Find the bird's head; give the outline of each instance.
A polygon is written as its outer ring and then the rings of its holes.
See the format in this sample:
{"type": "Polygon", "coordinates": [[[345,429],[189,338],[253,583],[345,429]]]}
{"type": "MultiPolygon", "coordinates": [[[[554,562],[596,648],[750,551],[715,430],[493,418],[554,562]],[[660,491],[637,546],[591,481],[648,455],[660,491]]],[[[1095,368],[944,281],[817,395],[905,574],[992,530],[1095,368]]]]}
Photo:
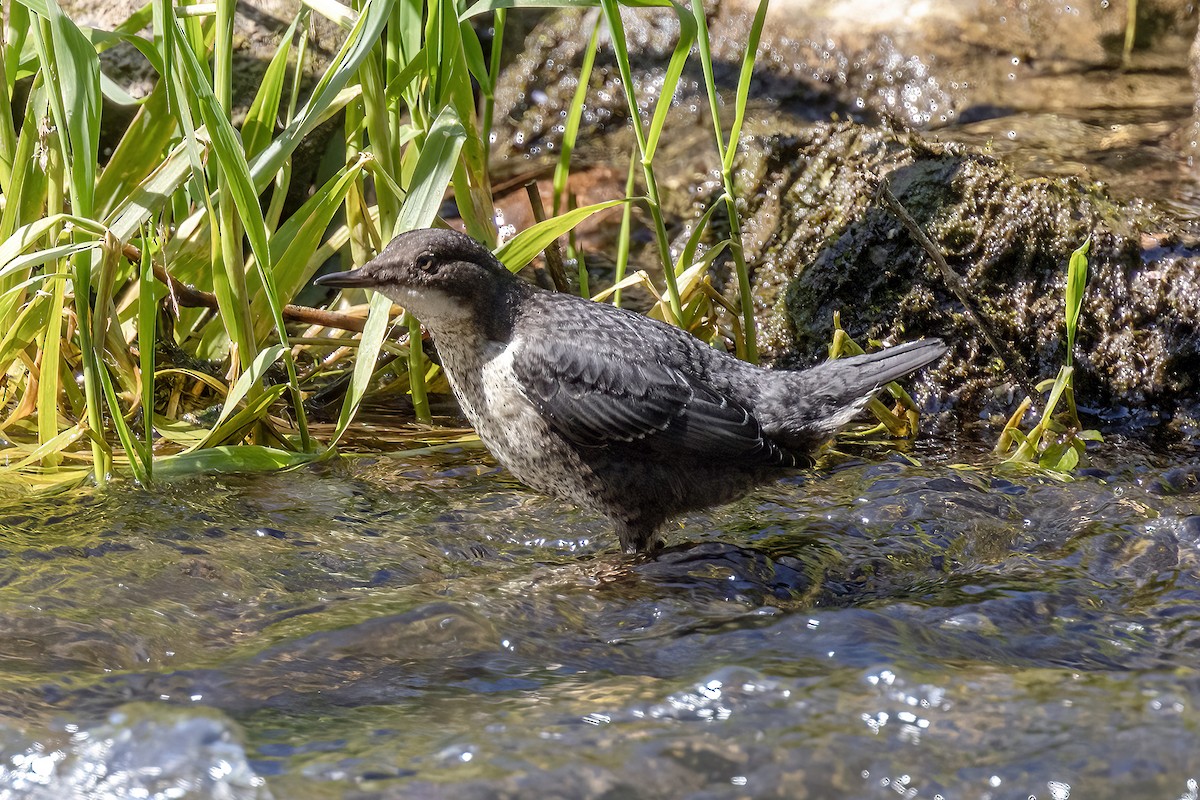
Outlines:
{"type": "Polygon", "coordinates": [[[314,281],[319,285],[346,288],[367,288],[380,292],[411,312],[433,330],[448,325],[479,319],[487,310],[489,304],[495,304],[498,296],[520,282],[485,247],[474,239],[457,231],[430,228],[410,231],[397,236],[373,259],[357,270],[328,274],[314,281]]]}

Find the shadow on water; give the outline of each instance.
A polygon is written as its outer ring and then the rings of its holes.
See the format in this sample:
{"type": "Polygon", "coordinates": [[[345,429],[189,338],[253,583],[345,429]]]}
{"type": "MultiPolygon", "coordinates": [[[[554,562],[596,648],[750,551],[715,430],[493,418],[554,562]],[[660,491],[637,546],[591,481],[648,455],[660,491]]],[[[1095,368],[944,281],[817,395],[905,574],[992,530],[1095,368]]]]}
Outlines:
{"type": "Polygon", "coordinates": [[[605,523],[529,493],[475,451],[403,462],[363,459],[285,475],[193,479],[146,491],[87,494],[0,508],[0,749],[0,787],[13,797],[127,796],[135,787],[163,797],[892,796],[1063,796],[1064,785],[1087,797],[1184,796],[1200,771],[1195,653],[1200,642],[1200,503],[1195,452],[1160,456],[1124,447],[1120,463],[1100,465],[1075,481],[947,462],[931,454],[848,460],[774,482],[734,506],[688,517],[653,558],[618,555],[605,523]]]}

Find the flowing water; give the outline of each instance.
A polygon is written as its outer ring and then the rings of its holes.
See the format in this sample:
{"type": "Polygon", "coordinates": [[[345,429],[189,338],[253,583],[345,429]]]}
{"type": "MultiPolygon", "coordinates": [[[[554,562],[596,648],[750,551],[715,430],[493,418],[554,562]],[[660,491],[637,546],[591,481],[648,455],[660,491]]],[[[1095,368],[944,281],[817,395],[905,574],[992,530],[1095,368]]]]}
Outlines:
{"type": "Polygon", "coordinates": [[[165,798],[694,797],[1195,798],[1200,770],[1200,452],[1155,453],[1112,441],[1093,467],[1069,482],[993,466],[984,452],[930,440],[911,454],[869,452],[786,477],[723,509],[687,516],[655,559],[618,555],[605,522],[525,491],[476,448],[414,458],[360,458],[280,475],[205,477],[3,506],[0,514],[0,798],[165,798]]]}

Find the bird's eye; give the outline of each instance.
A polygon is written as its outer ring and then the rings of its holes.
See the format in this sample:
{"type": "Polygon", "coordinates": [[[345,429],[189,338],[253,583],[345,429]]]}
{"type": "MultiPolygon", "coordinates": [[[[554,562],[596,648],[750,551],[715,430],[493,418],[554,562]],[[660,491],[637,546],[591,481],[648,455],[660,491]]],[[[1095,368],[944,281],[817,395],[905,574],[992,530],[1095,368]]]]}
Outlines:
{"type": "Polygon", "coordinates": [[[416,267],[424,271],[433,271],[436,262],[433,254],[425,253],[416,257],[415,262],[414,261],[416,267]]]}

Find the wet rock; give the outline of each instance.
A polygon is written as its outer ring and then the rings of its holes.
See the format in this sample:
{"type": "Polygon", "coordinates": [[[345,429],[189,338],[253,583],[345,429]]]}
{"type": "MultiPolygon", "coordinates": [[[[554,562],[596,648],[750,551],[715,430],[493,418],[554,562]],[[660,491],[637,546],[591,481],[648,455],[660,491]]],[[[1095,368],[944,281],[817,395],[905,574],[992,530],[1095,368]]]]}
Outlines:
{"type": "MultiPolygon", "coordinates": [[[[1056,0],[961,3],[954,0],[935,0],[916,6],[878,3],[871,0],[789,0],[770,4],[750,95],[750,126],[765,117],[820,121],[834,116],[874,124],[885,121],[904,127],[925,129],[967,124],[982,125],[973,135],[987,137],[1011,132],[990,130],[985,121],[1022,115],[1036,121],[1022,126],[1022,136],[1102,113],[1106,124],[1086,125],[1072,137],[1086,139],[1092,147],[1114,147],[1114,136],[1140,137],[1150,132],[1144,119],[1114,119],[1111,112],[1136,108],[1147,112],[1191,101],[1185,80],[1169,80],[1164,73],[1182,67],[1195,18],[1194,8],[1182,0],[1139,3],[1134,69],[1124,62],[1125,3],[1079,4],[1056,0]],[[1096,70],[1109,70],[1103,94],[1079,89],[1093,80],[1096,70]]],[[[607,30],[598,10],[567,9],[550,15],[533,29],[520,53],[502,75],[495,94],[498,123],[496,153],[535,158],[554,154],[560,141],[564,114],[577,87],[579,69],[593,27],[601,25],[600,45],[581,127],[580,141],[625,130],[628,111],[607,30]]],[[[657,101],[667,63],[678,36],[677,18],[667,9],[622,9],[633,79],[643,115],[648,116],[657,101]]],[[[707,4],[715,76],[722,92],[734,90],[757,0],[711,0],[707,4]]],[[[676,94],[676,119],[692,116],[705,132],[707,101],[697,58],[691,59],[676,94]]],[[[611,141],[590,155],[629,151],[611,141]]],[[[669,123],[668,131],[687,127],[669,123]]]]}
{"type": "Polygon", "coordinates": [[[1181,495],[1192,494],[1200,491],[1200,464],[1185,464],[1168,469],[1150,483],[1150,491],[1156,494],[1165,495],[1181,495]]]}
{"type": "MultiPolygon", "coordinates": [[[[887,119],[914,126],[942,125],[953,117],[954,99],[932,74],[926,59],[898,48],[884,35],[846,49],[831,40],[816,41],[792,36],[797,26],[768,25],[752,87],[751,103],[759,110],[749,122],[783,111],[799,119],[813,120],[841,114],[868,121],[887,119]]],[[[514,62],[502,73],[495,92],[497,129],[494,152],[500,159],[517,158],[513,171],[526,162],[557,156],[565,114],[577,89],[580,67],[593,27],[601,25],[600,42],[580,127],[579,142],[592,142],[578,153],[583,160],[609,160],[614,153],[627,154],[632,140],[624,133],[630,115],[607,28],[598,9],[569,9],[552,14],[534,28],[514,62]],[[600,147],[594,145],[597,136],[610,137],[600,147]]],[[[641,112],[648,120],[660,96],[665,70],[680,33],[677,18],[666,10],[621,8],[630,58],[633,81],[641,112]]],[[[712,3],[710,30],[716,80],[722,92],[736,88],[752,15],[736,4],[712,3]]],[[[711,137],[707,98],[698,58],[691,58],[675,94],[675,107],[666,130],[674,132],[695,130],[704,143],[711,137]]],[[[675,141],[672,151],[686,152],[675,141]]]]}
{"type": "Polygon", "coordinates": [[[744,233],[766,350],[784,365],[810,363],[825,352],[835,311],[854,338],[902,340],[922,335],[939,335],[951,343],[951,354],[925,373],[928,385],[941,387],[943,399],[971,408],[1008,409],[1013,399],[994,353],[918,245],[877,198],[876,178],[885,178],[908,211],[940,245],[951,266],[963,276],[977,308],[991,320],[1008,352],[1026,363],[1031,381],[1055,375],[1065,356],[1063,293],[1067,262],[1073,250],[1091,235],[1089,281],[1076,343],[1076,395],[1081,405],[1149,422],[1200,412],[1196,377],[1200,368],[1200,285],[1198,240],[1178,223],[1144,203],[1117,204],[1098,187],[1067,179],[1021,179],[1003,164],[973,149],[935,144],[881,130],[844,124],[816,125],[801,135],[759,138],[744,146],[739,177],[745,204],[744,233]]]}

